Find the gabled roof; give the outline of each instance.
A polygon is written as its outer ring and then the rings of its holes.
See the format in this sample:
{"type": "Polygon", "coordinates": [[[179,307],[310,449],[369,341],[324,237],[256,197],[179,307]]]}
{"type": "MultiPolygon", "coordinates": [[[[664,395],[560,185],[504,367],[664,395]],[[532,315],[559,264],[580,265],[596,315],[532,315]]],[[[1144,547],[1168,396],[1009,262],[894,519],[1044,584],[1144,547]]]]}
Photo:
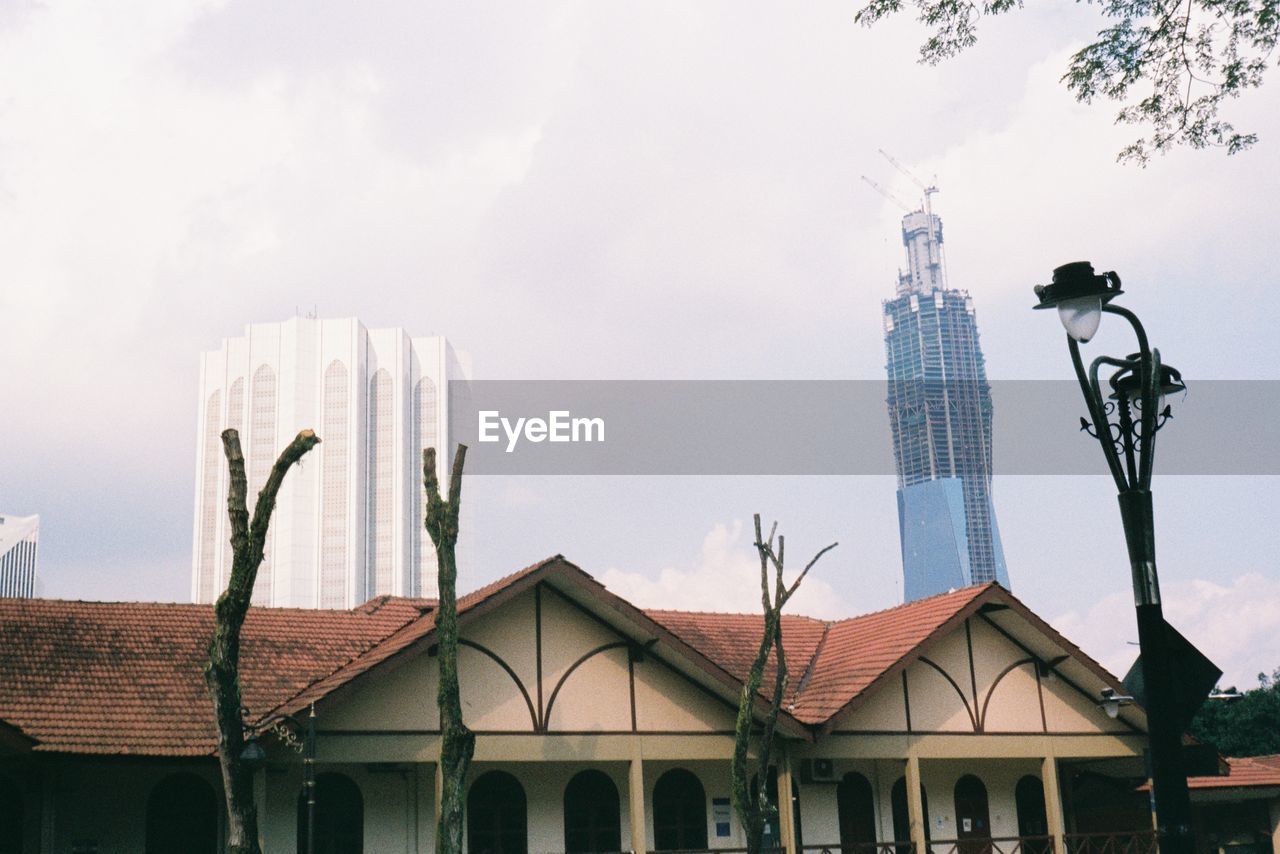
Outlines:
{"type": "MultiPolygon", "coordinates": [[[[215,727],[202,673],[213,625],[212,606],[144,603],[95,603],[29,599],[0,600],[0,721],[19,729],[37,751],[159,755],[211,755],[216,747],[215,727]]],[[[779,725],[793,736],[827,728],[967,618],[975,615],[1030,629],[1031,641],[1053,655],[1065,651],[1076,667],[1115,687],[1119,682],[996,584],[962,589],[870,614],[831,623],[788,614],[783,619],[784,646],[791,676],[779,725]]],[[[349,611],[251,608],[244,628],[242,655],[244,702],[257,722],[276,712],[294,712],[337,692],[353,689],[363,675],[405,660],[434,643],[436,611],[432,600],[382,597],[349,611]]],[[[762,616],[638,609],[558,554],[458,598],[459,621],[462,625],[545,582],[639,645],[647,647],[732,704],[757,650],[763,625],[762,616]]],[[[772,661],[761,691],[772,690],[772,661]]]]}
{"type": "Polygon", "coordinates": [[[1188,787],[1194,790],[1271,787],[1280,787],[1280,754],[1241,758],[1227,758],[1228,774],[1223,776],[1189,777],[1187,781],[1188,787]]]}
{"type": "MultiPolygon", "coordinates": [[[[101,603],[32,599],[0,599],[0,718],[36,741],[34,751],[110,754],[208,755],[217,744],[212,708],[202,675],[214,623],[211,605],[137,603],[101,603]]],[[[351,611],[251,608],[244,627],[242,653],[244,704],[252,710],[261,712],[368,649],[423,612],[424,600],[384,599],[351,611]]]]}

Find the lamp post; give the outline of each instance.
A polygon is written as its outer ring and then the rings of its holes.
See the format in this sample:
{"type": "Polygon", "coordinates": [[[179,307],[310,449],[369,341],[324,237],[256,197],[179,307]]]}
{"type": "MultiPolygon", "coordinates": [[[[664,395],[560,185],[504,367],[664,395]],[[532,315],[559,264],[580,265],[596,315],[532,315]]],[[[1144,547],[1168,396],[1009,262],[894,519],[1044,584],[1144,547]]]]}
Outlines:
{"type": "MultiPolygon", "coordinates": [[[[291,715],[285,714],[276,715],[252,729],[240,756],[242,762],[251,769],[258,769],[266,763],[266,753],[257,741],[259,730],[270,730],[296,752],[302,753],[304,770],[303,792],[306,797],[307,809],[306,832],[306,854],[314,854],[316,787],[315,774],[316,716],[314,702],[310,706],[305,726],[291,715]],[[293,732],[282,725],[286,722],[305,733],[301,743],[293,732]]],[[[242,718],[248,715],[248,709],[241,708],[242,718]]]]}
{"type": "Polygon", "coordinates": [[[1120,279],[1113,271],[1097,275],[1089,262],[1076,262],[1055,268],[1051,284],[1035,286],[1039,309],[1056,308],[1067,333],[1067,342],[1075,372],[1086,401],[1089,419],[1081,418],[1082,428],[1099,441],[1118,490],[1118,497],[1131,568],[1145,693],[1153,798],[1161,854],[1190,854],[1193,850],[1188,789],[1181,754],[1181,729],[1175,707],[1174,676],[1156,569],[1151,483],[1156,434],[1172,414],[1165,396],[1185,389],[1178,371],[1162,363],[1159,351],[1150,347],[1142,324],[1133,313],[1110,302],[1122,292],[1120,279]],[[1095,358],[1086,371],[1078,346],[1094,337],[1104,313],[1116,315],[1127,321],[1136,335],[1138,352],[1121,359],[1103,355],[1095,358]],[[1103,367],[1112,369],[1106,393],[1098,374],[1103,367]]]}

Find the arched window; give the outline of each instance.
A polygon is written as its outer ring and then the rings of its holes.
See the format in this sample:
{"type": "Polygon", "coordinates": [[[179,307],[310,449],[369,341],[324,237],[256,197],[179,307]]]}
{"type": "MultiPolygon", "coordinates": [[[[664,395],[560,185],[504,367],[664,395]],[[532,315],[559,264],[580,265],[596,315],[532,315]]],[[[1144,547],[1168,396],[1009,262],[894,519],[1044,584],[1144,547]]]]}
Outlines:
{"type": "Polygon", "coordinates": [[[22,792],[18,785],[6,777],[0,776],[0,854],[22,854],[24,831],[24,806],[22,792]]]}
{"type": "Polygon", "coordinates": [[[666,771],[658,780],[654,788],[653,805],[655,850],[707,849],[706,794],[700,782],[692,772],[681,768],[666,771]]]}
{"type": "MultiPolygon", "coordinates": [[[[358,785],[344,774],[328,772],[317,775],[315,798],[315,854],[362,854],[364,837],[363,826],[363,800],[358,785]]],[[[299,794],[297,814],[298,853],[307,852],[308,809],[306,793],[299,794]]]]}
{"type": "Polygon", "coordinates": [[[472,784],[467,801],[467,813],[468,851],[472,854],[527,854],[527,804],[524,790],[516,778],[509,773],[494,770],[483,774],[472,784]]]}
{"type": "Polygon", "coordinates": [[[955,811],[960,854],[984,854],[990,850],[990,826],[987,791],[981,780],[976,776],[969,774],[961,777],[957,782],[954,789],[955,811]]]}
{"type": "Polygon", "coordinates": [[[874,846],[877,841],[875,819],[873,790],[867,779],[858,772],[846,773],[837,786],[836,792],[841,848],[846,849],[864,846],[874,846]]]}
{"type": "MultiPolygon", "coordinates": [[[[1032,775],[1026,775],[1019,780],[1015,789],[1015,799],[1018,827],[1019,837],[1044,837],[1048,836],[1047,817],[1043,786],[1039,778],[1032,775]]],[[[1029,854],[1044,854],[1053,846],[1049,839],[1034,839],[1023,843],[1023,849],[1029,854]]]]}
{"type": "Polygon", "coordinates": [[[609,776],[597,770],[585,770],[574,776],[564,790],[565,854],[589,854],[593,852],[621,852],[620,800],[617,787],[609,776]]]}
{"type": "MultiPolygon", "coordinates": [[[[911,843],[910,828],[910,818],[905,777],[900,777],[891,789],[891,807],[894,832],[894,841],[903,845],[899,850],[911,850],[906,847],[911,843]]],[[[920,793],[921,799],[925,840],[931,840],[931,834],[927,792],[922,783],[920,793]]]]}
{"type": "MultiPolygon", "coordinates": [[[[762,844],[765,848],[782,848],[780,821],[781,805],[778,798],[777,779],[777,769],[771,765],[766,782],[766,793],[770,803],[774,809],[773,815],[764,825],[762,844]]],[[[792,810],[795,846],[798,851],[802,846],[802,824],[798,786],[792,779],[792,810]]],[[[754,804],[758,790],[758,775],[753,775],[748,788],[754,804]]]]}
{"type": "Polygon", "coordinates": [[[145,854],[215,854],[218,840],[218,809],[217,796],[212,786],[205,780],[191,773],[176,773],[162,779],[152,790],[148,798],[146,807],[145,854]]]}

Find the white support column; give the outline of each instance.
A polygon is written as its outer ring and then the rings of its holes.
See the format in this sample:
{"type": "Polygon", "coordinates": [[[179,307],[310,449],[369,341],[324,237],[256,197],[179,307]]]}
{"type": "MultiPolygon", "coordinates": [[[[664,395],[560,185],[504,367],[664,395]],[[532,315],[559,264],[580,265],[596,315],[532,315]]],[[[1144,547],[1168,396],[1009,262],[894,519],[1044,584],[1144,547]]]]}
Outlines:
{"type": "Polygon", "coordinates": [[[911,839],[917,854],[929,854],[926,839],[925,819],[921,794],[921,776],[919,758],[913,748],[909,753],[906,765],[905,780],[911,839]]]}
{"type": "Polygon", "coordinates": [[[442,813],[443,779],[443,773],[442,762],[438,761],[435,763],[434,776],[434,800],[433,821],[438,831],[439,819],[442,813]]]}
{"type": "Polygon", "coordinates": [[[644,778],[642,757],[638,738],[634,743],[629,768],[628,796],[631,842],[631,850],[637,854],[644,854],[648,849],[644,778]]]}
{"type": "Polygon", "coordinates": [[[1045,801],[1048,833],[1053,837],[1054,850],[1060,854],[1065,854],[1065,829],[1064,812],[1060,789],[1058,765],[1055,756],[1046,756],[1042,761],[1042,782],[1045,801]]]}
{"type": "Polygon", "coordinates": [[[787,751],[784,749],[779,752],[776,775],[777,795],[779,815],[779,832],[783,849],[788,854],[800,854],[796,848],[794,805],[792,798],[792,776],[787,751]]]}

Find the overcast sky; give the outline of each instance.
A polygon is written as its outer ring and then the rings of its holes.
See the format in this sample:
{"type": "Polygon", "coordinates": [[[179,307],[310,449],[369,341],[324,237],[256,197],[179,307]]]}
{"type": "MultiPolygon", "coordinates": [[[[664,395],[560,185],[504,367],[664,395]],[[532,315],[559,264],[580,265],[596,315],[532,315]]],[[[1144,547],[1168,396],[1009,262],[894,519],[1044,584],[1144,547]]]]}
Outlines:
{"type": "MultiPolygon", "coordinates": [[[[880,309],[902,260],[897,208],[858,180],[864,173],[911,201],[920,193],[876,153],[881,147],[939,186],[951,284],[972,291],[992,379],[1065,379],[1070,369],[1055,319],[1030,312],[1031,288],[1061,262],[1086,259],[1119,272],[1155,343],[1191,380],[1277,378],[1276,201],[1280,194],[1280,82],[1228,105],[1239,127],[1262,134],[1256,150],[1231,158],[1217,152],[1175,152],[1143,170],[1113,162],[1135,129],[1112,126],[1113,104],[1077,105],[1058,82],[1070,54],[1100,27],[1095,6],[1062,2],[1033,7],[985,25],[975,49],[937,69],[914,62],[924,30],[906,18],[868,30],[852,23],[858,3],[478,3],[29,2],[0,0],[0,512],[42,514],[41,571],[46,596],[183,600],[189,591],[198,354],[251,323],[310,311],[452,338],[483,379],[738,379],[881,378],[884,364],[880,309]]],[[[824,617],[894,605],[902,591],[892,477],[475,478],[463,586],[468,589],[557,551],[644,606],[753,609],[751,512],[779,518],[796,555],[840,539],[794,607],[824,617]]],[[[1244,687],[1280,663],[1280,568],[1276,477],[1158,477],[1156,523],[1168,616],[1244,687]]],[[[1135,638],[1128,573],[1113,490],[1103,477],[998,477],[993,490],[1014,591],[1113,670],[1128,668],[1135,638]]],[[[1082,462],[1099,451],[1081,436],[1082,462]]]]}

